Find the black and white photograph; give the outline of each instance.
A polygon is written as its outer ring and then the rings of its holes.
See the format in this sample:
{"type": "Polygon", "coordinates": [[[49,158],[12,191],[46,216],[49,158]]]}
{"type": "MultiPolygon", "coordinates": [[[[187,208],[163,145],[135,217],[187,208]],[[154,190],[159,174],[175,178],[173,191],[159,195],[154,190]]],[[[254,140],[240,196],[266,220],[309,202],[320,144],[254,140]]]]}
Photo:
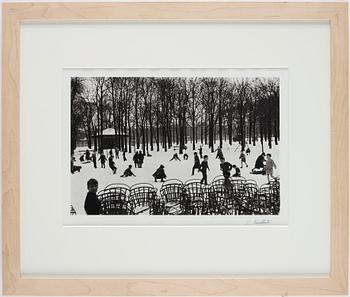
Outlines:
{"type": "Polygon", "coordinates": [[[276,76],[256,76],[157,76],[70,76],[70,83],[70,215],[112,215],[116,216],[135,215],[161,216],[178,215],[201,216],[279,216],[281,207],[280,190],[280,126],[280,78],[276,76]]]}

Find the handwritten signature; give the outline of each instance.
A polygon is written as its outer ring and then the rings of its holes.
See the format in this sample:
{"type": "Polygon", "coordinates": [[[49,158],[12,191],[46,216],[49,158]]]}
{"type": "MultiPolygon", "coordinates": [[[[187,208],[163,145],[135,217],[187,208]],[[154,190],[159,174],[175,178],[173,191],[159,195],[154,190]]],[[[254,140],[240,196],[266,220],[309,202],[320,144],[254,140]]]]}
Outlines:
{"type": "Polygon", "coordinates": [[[254,220],[249,220],[245,223],[248,225],[249,225],[253,224],[251,225],[258,224],[256,225],[263,224],[270,224],[271,222],[271,220],[267,219],[258,220],[256,219],[254,220]]]}

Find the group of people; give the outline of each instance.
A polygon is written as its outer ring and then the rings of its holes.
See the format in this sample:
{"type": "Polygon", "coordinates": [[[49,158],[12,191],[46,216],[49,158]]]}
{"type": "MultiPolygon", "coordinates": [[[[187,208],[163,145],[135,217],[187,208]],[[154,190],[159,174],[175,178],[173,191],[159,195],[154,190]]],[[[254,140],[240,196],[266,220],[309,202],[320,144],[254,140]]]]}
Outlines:
{"type": "MultiPolygon", "coordinates": [[[[216,159],[220,159],[220,169],[222,172],[224,177],[228,182],[232,170],[234,170],[233,177],[238,177],[242,175],[240,170],[243,166],[248,167],[246,156],[250,154],[250,149],[248,146],[245,150],[241,150],[239,157],[241,163],[240,169],[237,165],[229,163],[225,158],[222,150],[219,146],[216,150],[216,159]]],[[[267,154],[265,159],[265,153],[262,153],[257,159],[254,167],[251,172],[253,174],[266,174],[269,183],[270,178],[274,179],[273,170],[276,166],[275,162],[271,159],[271,154],[267,154]]],[[[209,156],[207,155],[203,155],[203,149],[201,145],[198,150],[194,152],[194,164],[192,168],[192,175],[194,175],[196,170],[202,174],[201,183],[207,184],[208,171],[210,171],[208,162],[209,156]]],[[[85,153],[85,160],[92,161],[96,169],[97,167],[97,161],[101,162],[101,168],[105,168],[105,164],[107,160],[110,168],[114,174],[116,174],[117,168],[114,161],[114,155],[112,149],[110,149],[108,160],[102,150],[98,160],[95,152],[91,153],[87,149],[85,153]]],[[[161,164],[152,175],[156,183],[159,179],[162,183],[166,179],[165,166],[161,164]]],[[[144,164],[145,153],[140,150],[135,152],[133,159],[135,168],[142,168],[143,162],[144,164]]],[[[136,176],[132,170],[132,165],[129,165],[120,177],[125,177],[136,176]]],[[[181,161],[177,152],[175,152],[170,160],[171,161],[181,161]]],[[[188,155],[185,151],[183,158],[184,160],[188,160],[188,155]]],[[[119,158],[119,150],[116,149],[116,158],[119,158]]],[[[123,160],[126,161],[125,151],[123,151],[123,160]]],[[[75,170],[81,169],[79,166],[75,170]]],[[[73,170],[74,172],[74,165],[73,170]]]]}
{"type": "Polygon", "coordinates": [[[134,161],[135,168],[142,168],[142,167],[144,160],[145,154],[141,151],[136,151],[133,157],[133,161],[134,161]]]}

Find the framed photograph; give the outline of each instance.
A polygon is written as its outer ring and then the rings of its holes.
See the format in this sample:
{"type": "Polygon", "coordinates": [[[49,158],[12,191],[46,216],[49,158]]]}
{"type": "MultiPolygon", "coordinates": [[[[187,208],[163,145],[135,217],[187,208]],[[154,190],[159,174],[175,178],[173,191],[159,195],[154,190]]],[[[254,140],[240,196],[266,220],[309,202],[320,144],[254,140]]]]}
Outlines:
{"type": "Polygon", "coordinates": [[[331,295],[348,294],[348,8],[346,3],[186,3],[81,3],[3,3],[3,292],[7,295],[113,295],[117,296],[266,295],[331,295]]]}

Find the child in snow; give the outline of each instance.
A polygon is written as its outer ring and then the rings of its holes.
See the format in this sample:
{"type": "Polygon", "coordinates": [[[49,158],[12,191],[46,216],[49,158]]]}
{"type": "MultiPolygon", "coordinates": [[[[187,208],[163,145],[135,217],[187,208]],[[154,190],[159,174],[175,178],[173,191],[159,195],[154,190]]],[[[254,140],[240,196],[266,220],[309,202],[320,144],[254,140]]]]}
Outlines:
{"type": "Polygon", "coordinates": [[[115,174],[117,169],[115,166],[114,160],[113,159],[113,155],[111,155],[108,160],[109,160],[109,166],[113,172],[113,174],[115,174]]]}
{"type": "Polygon", "coordinates": [[[92,155],[92,159],[94,167],[95,168],[97,168],[96,155],[95,151],[92,155]]]}
{"type": "Polygon", "coordinates": [[[194,165],[192,169],[192,175],[194,175],[195,168],[196,169],[198,169],[199,171],[200,165],[200,160],[198,156],[197,152],[194,152],[194,165]]]}
{"type": "Polygon", "coordinates": [[[85,200],[84,207],[85,211],[87,215],[99,215],[101,206],[101,204],[96,194],[97,192],[98,187],[98,183],[96,179],[90,179],[87,183],[88,192],[85,200]]]}
{"type": "Polygon", "coordinates": [[[249,147],[247,147],[246,151],[246,155],[249,155],[250,153],[251,152],[249,147]]]}
{"type": "Polygon", "coordinates": [[[101,161],[101,168],[105,168],[106,157],[103,152],[104,151],[102,151],[98,160],[101,161]]]}
{"type": "Polygon", "coordinates": [[[90,160],[90,151],[87,149],[85,153],[85,158],[86,160],[90,160]]]}
{"type": "Polygon", "coordinates": [[[235,165],[231,166],[233,167],[234,170],[235,168],[235,174],[233,174],[233,177],[240,177],[241,176],[240,169],[235,165]]]}
{"type": "Polygon", "coordinates": [[[129,165],[127,169],[124,171],[123,175],[120,176],[122,177],[136,176],[135,177],[137,176],[131,171],[132,165],[129,165]]]}
{"type": "Polygon", "coordinates": [[[80,166],[78,166],[74,165],[75,159],[74,155],[72,153],[71,158],[71,173],[74,174],[77,170],[79,173],[82,167],[80,166]]]}
{"type": "Polygon", "coordinates": [[[138,166],[139,162],[139,153],[140,152],[136,151],[133,157],[134,164],[135,168],[140,167],[138,166]]]}
{"type": "Polygon", "coordinates": [[[266,154],[267,158],[265,168],[266,173],[268,182],[270,182],[270,175],[271,177],[271,178],[275,179],[275,177],[273,175],[273,168],[277,168],[275,163],[271,157],[271,154],[266,154]]]}
{"type": "Polygon", "coordinates": [[[217,151],[216,159],[219,158],[219,159],[223,159],[224,157],[222,150],[219,146],[215,151],[217,151]]]}
{"type": "Polygon", "coordinates": [[[157,181],[157,179],[161,179],[161,182],[164,182],[164,178],[166,178],[166,175],[164,170],[164,166],[162,165],[160,165],[160,166],[153,175],[153,176],[155,180],[156,183],[157,181]]]}
{"type": "Polygon", "coordinates": [[[123,150],[123,161],[127,161],[126,154],[126,150],[123,150]]]}
{"type": "Polygon", "coordinates": [[[207,184],[207,170],[211,171],[210,170],[208,166],[208,155],[205,155],[203,160],[200,166],[200,170],[202,173],[202,178],[200,182],[202,185],[203,181],[206,186],[207,184]]]}
{"type": "Polygon", "coordinates": [[[246,162],[246,156],[243,149],[242,148],[241,153],[239,158],[241,159],[241,168],[243,168],[243,162],[246,166],[247,168],[248,166],[246,162]]]}
{"type": "Polygon", "coordinates": [[[265,154],[264,152],[260,155],[259,155],[255,163],[255,167],[253,168],[259,169],[263,169],[264,167],[265,158],[265,154]]]}
{"type": "Polygon", "coordinates": [[[232,170],[233,166],[223,158],[221,160],[220,158],[221,165],[220,163],[220,168],[223,173],[225,180],[224,184],[226,185],[230,185],[231,184],[229,179],[230,177],[230,171],[232,170]]]}
{"type": "Polygon", "coordinates": [[[180,158],[179,158],[177,153],[175,153],[171,159],[170,160],[170,161],[175,160],[181,161],[180,158]]]}
{"type": "Polygon", "coordinates": [[[142,167],[144,160],[145,154],[141,151],[140,150],[138,157],[138,167],[141,168],[142,168],[142,167]]]}
{"type": "Polygon", "coordinates": [[[183,157],[184,160],[188,160],[188,154],[186,152],[183,157]]]}

